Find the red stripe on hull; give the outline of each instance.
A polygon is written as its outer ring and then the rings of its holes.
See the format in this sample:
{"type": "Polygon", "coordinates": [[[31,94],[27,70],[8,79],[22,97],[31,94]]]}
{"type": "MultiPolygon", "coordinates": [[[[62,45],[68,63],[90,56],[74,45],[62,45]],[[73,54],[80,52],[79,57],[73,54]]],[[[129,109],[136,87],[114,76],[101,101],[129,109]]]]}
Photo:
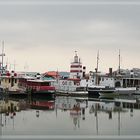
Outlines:
{"type": "Polygon", "coordinates": [[[49,86],[42,86],[41,85],[40,90],[55,90],[55,87],[49,86]]]}
{"type": "Polygon", "coordinates": [[[71,68],[82,68],[82,66],[80,65],[71,65],[71,68]]]}
{"type": "Polygon", "coordinates": [[[70,72],[77,72],[78,73],[83,71],[81,70],[70,70],[70,72]]]}

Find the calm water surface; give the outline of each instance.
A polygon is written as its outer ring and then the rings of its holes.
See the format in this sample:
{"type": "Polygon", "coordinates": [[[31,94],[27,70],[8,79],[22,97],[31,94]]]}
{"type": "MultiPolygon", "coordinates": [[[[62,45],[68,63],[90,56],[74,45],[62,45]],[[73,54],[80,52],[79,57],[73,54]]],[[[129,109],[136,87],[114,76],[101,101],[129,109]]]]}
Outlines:
{"type": "Polygon", "coordinates": [[[0,99],[0,112],[1,110],[0,119],[0,131],[1,135],[87,135],[91,136],[104,135],[140,135],[140,104],[139,100],[140,96],[119,97],[115,98],[102,98],[104,97],[95,98],[71,97],[57,96],[59,97],[51,98],[46,97],[42,98],[32,98],[28,99],[24,98],[17,99],[19,98],[0,99]]]}

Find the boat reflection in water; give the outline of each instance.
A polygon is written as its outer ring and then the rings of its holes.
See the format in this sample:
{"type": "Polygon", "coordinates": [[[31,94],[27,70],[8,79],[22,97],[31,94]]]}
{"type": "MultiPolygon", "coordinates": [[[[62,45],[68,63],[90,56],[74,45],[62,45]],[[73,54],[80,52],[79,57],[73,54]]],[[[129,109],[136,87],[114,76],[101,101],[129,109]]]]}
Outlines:
{"type": "Polygon", "coordinates": [[[54,99],[44,99],[46,100],[42,99],[33,98],[30,103],[30,108],[33,109],[46,110],[54,110],[54,106],[55,102],[54,104],[54,99]]]}
{"type": "Polygon", "coordinates": [[[0,131],[1,135],[73,135],[90,135],[94,136],[99,135],[139,135],[140,133],[139,117],[140,109],[140,97],[136,96],[125,96],[110,98],[101,97],[97,98],[83,98],[66,96],[59,96],[54,98],[40,98],[38,97],[18,99],[19,98],[10,98],[8,99],[4,98],[0,100],[0,131]]]}
{"type": "MultiPolygon", "coordinates": [[[[116,118],[115,114],[117,114],[118,123],[116,123],[118,127],[115,131],[118,129],[118,135],[121,135],[121,128],[124,136],[124,132],[128,129],[130,132],[133,131],[131,127],[126,128],[126,130],[124,130],[125,126],[125,122],[129,117],[133,117],[134,110],[139,110],[140,108],[140,103],[138,99],[140,97],[132,96],[119,96],[112,98],[114,97],[107,97],[101,96],[98,98],[93,98],[89,99],[89,112],[90,114],[94,114],[96,121],[96,134],[98,135],[102,133],[100,130],[99,132],[99,126],[103,126],[102,125],[100,121],[102,121],[101,116],[100,118],[101,113],[105,113],[108,114],[108,120],[113,120],[114,122],[113,114],[116,118]],[[125,113],[128,114],[129,112],[130,116],[128,117],[127,115],[126,120],[124,119],[125,113]],[[124,124],[124,128],[123,129],[123,124],[124,124]],[[121,122],[121,118],[123,118],[122,120],[121,122]]],[[[104,131],[108,131],[109,130],[108,127],[106,128],[104,128],[104,131]]],[[[110,124],[110,128],[112,129],[112,127],[110,124]]],[[[103,131],[103,128],[101,128],[102,130],[103,131]]],[[[137,132],[138,131],[134,132],[137,133],[137,132]]],[[[104,124],[106,124],[105,122],[104,124]]]]}
{"type": "Polygon", "coordinates": [[[55,104],[56,110],[59,110],[68,111],[71,119],[73,120],[74,128],[76,128],[76,127],[80,128],[80,120],[82,120],[80,119],[85,120],[85,111],[88,106],[88,99],[86,98],[82,98],[70,97],[58,96],[57,98],[56,96],[55,104]]]}
{"type": "MultiPolygon", "coordinates": [[[[5,128],[7,127],[7,124],[9,128],[10,126],[8,123],[12,124],[13,131],[15,127],[15,121],[17,113],[18,115],[29,111],[30,110],[35,110],[36,112],[36,117],[39,117],[39,111],[42,110],[52,110],[53,112],[54,108],[54,105],[55,103],[53,98],[46,99],[42,98],[32,98],[28,99],[24,98],[25,99],[17,98],[13,97],[15,98],[11,98],[7,99],[6,97],[6,99],[4,98],[0,100],[0,125],[1,130],[0,131],[2,135],[2,127],[6,127],[5,128]],[[10,121],[11,119],[12,123],[10,121]]],[[[23,118],[24,119],[20,118],[20,122],[23,121],[23,122],[21,123],[25,124],[24,123],[23,119],[24,120],[26,118],[23,118]]],[[[31,120],[33,116],[31,118],[28,116],[25,116],[30,118],[31,120]]]]}

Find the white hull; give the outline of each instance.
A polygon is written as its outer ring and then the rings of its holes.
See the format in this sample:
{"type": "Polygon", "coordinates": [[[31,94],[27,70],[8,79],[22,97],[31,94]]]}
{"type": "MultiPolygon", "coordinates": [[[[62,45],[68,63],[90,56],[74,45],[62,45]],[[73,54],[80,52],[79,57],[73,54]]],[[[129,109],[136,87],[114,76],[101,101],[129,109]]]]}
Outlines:
{"type": "Polygon", "coordinates": [[[114,92],[110,93],[104,92],[99,92],[99,95],[102,96],[118,96],[119,94],[114,92]]]}
{"type": "Polygon", "coordinates": [[[115,93],[118,93],[120,95],[128,95],[132,94],[136,92],[136,88],[134,87],[130,87],[132,88],[117,88],[115,89],[115,93]]]}
{"type": "Polygon", "coordinates": [[[140,95],[140,90],[136,90],[138,91],[135,91],[135,95],[136,94],[140,95]]]}
{"type": "Polygon", "coordinates": [[[77,95],[81,96],[83,95],[85,95],[83,96],[88,95],[88,91],[86,91],[86,83],[85,86],[81,86],[80,83],[75,84],[75,81],[73,80],[59,80],[55,83],[56,95],[67,95],[65,96],[70,95],[76,96],[77,95]]]}
{"type": "Polygon", "coordinates": [[[60,94],[69,95],[76,95],[74,96],[79,95],[85,95],[83,96],[88,95],[88,91],[69,91],[57,90],[56,93],[56,95],[62,95],[60,94]]]}

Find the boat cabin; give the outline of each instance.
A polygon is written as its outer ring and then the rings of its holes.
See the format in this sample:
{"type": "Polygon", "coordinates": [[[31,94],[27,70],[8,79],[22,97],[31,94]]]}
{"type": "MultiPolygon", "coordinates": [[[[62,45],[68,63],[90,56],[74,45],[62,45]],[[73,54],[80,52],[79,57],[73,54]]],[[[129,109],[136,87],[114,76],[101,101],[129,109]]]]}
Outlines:
{"type": "Polygon", "coordinates": [[[18,86],[19,82],[19,78],[17,74],[17,72],[16,74],[13,70],[10,74],[10,72],[7,72],[5,75],[1,75],[1,77],[0,84],[3,89],[3,90],[8,91],[15,92],[19,91],[19,87],[18,86]]]}

